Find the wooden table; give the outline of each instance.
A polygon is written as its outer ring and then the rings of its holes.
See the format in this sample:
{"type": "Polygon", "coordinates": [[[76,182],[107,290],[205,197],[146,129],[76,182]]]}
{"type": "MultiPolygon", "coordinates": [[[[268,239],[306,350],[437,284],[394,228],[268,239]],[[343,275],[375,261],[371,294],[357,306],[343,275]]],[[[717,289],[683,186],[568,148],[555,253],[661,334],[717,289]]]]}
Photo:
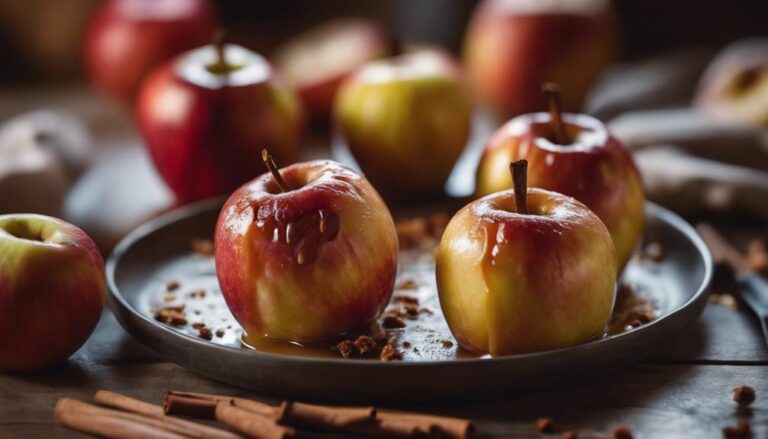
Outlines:
{"type": "MultiPolygon", "coordinates": [[[[755,438],[768,437],[768,353],[755,319],[744,308],[734,311],[721,305],[709,304],[700,320],[674,340],[659,348],[659,353],[650,360],[564,388],[514,396],[501,400],[437,406],[409,407],[405,396],[402,407],[436,413],[469,417],[476,420],[482,437],[540,437],[533,423],[540,416],[553,416],[559,431],[574,430],[582,437],[608,437],[616,424],[629,426],[639,438],[690,437],[721,437],[723,426],[735,424],[739,417],[751,419],[755,438]],[[755,387],[758,396],[750,411],[739,411],[731,398],[731,390],[742,383],[755,387]]],[[[109,389],[157,403],[167,389],[173,389],[244,395],[273,403],[277,398],[246,391],[196,375],[148,350],[126,333],[108,311],[88,343],[67,362],[50,370],[20,375],[0,374],[0,438],[43,437],[47,439],[77,437],[81,435],[55,425],[52,408],[61,396],[90,400],[97,389],[109,389]]],[[[732,235],[749,236],[749,228],[732,227],[732,235]]],[[[145,189],[157,195],[156,201],[168,195],[151,186],[145,189]]],[[[110,239],[106,237],[102,245],[109,246],[110,239]]],[[[122,160],[132,160],[130,153],[122,160]]],[[[140,164],[142,157],[133,157],[140,164]]],[[[110,152],[101,152],[108,158],[110,152]]]]}

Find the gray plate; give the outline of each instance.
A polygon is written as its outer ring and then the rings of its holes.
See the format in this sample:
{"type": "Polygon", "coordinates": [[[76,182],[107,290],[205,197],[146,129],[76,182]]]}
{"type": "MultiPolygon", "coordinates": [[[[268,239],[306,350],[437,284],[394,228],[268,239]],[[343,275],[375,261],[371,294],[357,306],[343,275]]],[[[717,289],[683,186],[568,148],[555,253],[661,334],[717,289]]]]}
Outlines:
{"type": "Polygon", "coordinates": [[[221,200],[215,200],[184,207],[148,223],[128,235],[116,248],[107,263],[107,275],[110,289],[110,304],[121,324],[139,340],[170,360],[205,376],[239,386],[291,398],[371,401],[447,401],[497,397],[523,391],[546,388],[584,378],[601,376],[605,371],[645,358],[696,319],[703,310],[712,274],[712,262],[707,248],[690,225],[673,213],[654,204],[647,203],[645,241],[652,240],[662,244],[666,256],[661,263],[652,264],[634,259],[623,276],[650,286],[659,302],[659,315],[656,320],[628,332],[595,340],[575,347],[530,354],[490,358],[470,358],[454,360],[388,362],[309,357],[264,353],[237,347],[237,343],[209,342],[159,323],[153,319],[148,309],[150,291],[168,271],[184,266],[211,270],[212,264],[196,260],[189,250],[190,239],[211,235],[217,218],[221,200]]]}

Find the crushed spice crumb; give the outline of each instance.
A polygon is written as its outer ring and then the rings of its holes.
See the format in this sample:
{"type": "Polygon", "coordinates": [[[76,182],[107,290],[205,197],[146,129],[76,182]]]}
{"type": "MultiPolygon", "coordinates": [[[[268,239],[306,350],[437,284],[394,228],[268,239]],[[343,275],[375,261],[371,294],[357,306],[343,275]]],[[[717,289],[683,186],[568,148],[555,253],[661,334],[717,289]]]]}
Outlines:
{"type": "Polygon", "coordinates": [[[213,256],[215,252],[214,244],[212,240],[203,238],[195,238],[190,241],[190,247],[192,251],[200,255],[205,256],[213,256]]]}
{"type": "Polygon", "coordinates": [[[174,280],[173,280],[166,283],[166,290],[170,292],[175,290],[179,288],[180,287],[180,283],[178,281],[174,280]]]}
{"type": "Polygon", "coordinates": [[[379,358],[383,361],[389,361],[402,360],[402,355],[396,348],[392,343],[387,343],[382,350],[379,358]]]}
{"type": "Polygon", "coordinates": [[[365,335],[361,335],[354,341],[354,345],[362,356],[372,351],[376,348],[377,344],[375,340],[369,336],[365,335]]]}
{"type": "Polygon", "coordinates": [[[735,426],[727,426],[722,429],[723,435],[727,438],[747,438],[752,436],[752,432],[751,425],[748,420],[739,420],[735,426]]]}
{"type": "Polygon", "coordinates": [[[555,429],[554,426],[554,422],[553,418],[549,417],[540,417],[535,422],[535,426],[538,431],[542,433],[553,433],[555,429]]]}
{"type": "Polygon", "coordinates": [[[751,386],[742,385],[733,389],[732,396],[734,401],[740,406],[748,406],[754,402],[756,398],[756,392],[751,386]]]}
{"type": "Polygon", "coordinates": [[[405,327],[406,323],[400,318],[392,315],[389,315],[384,317],[382,321],[382,326],[387,329],[397,329],[405,327]]]}

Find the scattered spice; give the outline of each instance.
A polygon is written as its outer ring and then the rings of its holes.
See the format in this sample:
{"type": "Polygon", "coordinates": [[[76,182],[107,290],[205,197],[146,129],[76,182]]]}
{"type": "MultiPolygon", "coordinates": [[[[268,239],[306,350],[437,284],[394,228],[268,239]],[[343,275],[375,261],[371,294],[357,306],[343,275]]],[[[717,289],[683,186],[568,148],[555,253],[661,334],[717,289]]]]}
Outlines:
{"type": "Polygon", "coordinates": [[[197,323],[192,323],[191,326],[194,329],[198,329],[198,330],[206,326],[205,323],[199,322],[195,322],[197,323]]]}
{"type": "Polygon", "coordinates": [[[726,307],[735,312],[738,308],[738,302],[732,294],[728,293],[720,293],[722,294],[711,293],[708,298],[709,302],[718,305],[726,307]]]}
{"type": "Polygon", "coordinates": [[[168,303],[170,302],[174,302],[177,298],[175,295],[169,294],[164,297],[164,302],[168,303]]]}
{"type": "Polygon", "coordinates": [[[418,288],[418,284],[413,280],[409,279],[403,281],[397,285],[396,289],[416,289],[418,288]]]}
{"type": "Polygon", "coordinates": [[[179,288],[180,287],[180,283],[178,281],[174,280],[170,281],[166,284],[166,290],[170,292],[175,290],[179,288]]]}
{"type": "Polygon", "coordinates": [[[349,340],[343,340],[334,347],[341,354],[343,358],[350,358],[355,351],[355,347],[353,342],[349,340]]]}
{"type": "Polygon", "coordinates": [[[225,331],[222,329],[218,329],[215,333],[216,337],[221,338],[225,335],[225,331]]]}
{"type": "Polygon", "coordinates": [[[200,255],[205,256],[213,256],[215,252],[214,244],[212,240],[203,238],[195,238],[190,241],[190,247],[192,251],[200,255]]]}
{"type": "Polygon", "coordinates": [[[396,316],[389,315],[384,317],[382,321],[382,326],[387,329],[396,329],[405,327],[406,323],[400,318],[396,316]]]}
{"type": "Polygon", "coordinates": [[[402,295],[397,295],[393,297],[392,302],[395,303],[404,303],[416,305],[420,304],[418,298],[410,296],[402,295]]]}
{"type": "Polygon", "coordinates": [[[377,344],[375,340],[369,336],[365,335],[361,335],[355,340],[354,345],[362,356],[372,351],[376,348],[377,344]]]}
{"type": "Polygon", "coordinates": [[[211,330],[207,327],[204,326],[198,329],[198,336],[203,339],[210,341],[213,337],[211,330]]]}
{"type": "Polygon", "coordinates": [[[195,290],[194,290],[188,294],[188,297],[193,298],[204,298],[206,295],[206,291],[203,289],[197,289],[195,290]]]}
{"type": "Polygon", "coordinates": [[[630,428],[626,426],[617,426],[613,431],[613,438],[616,439],[633,439],[633,434],[630,428]]]}
{"type": "Polygon", "coordinates": [[[448,340],[442,340],[441,343],[444,348],[448,349],[452,347],[454,345],[452,341],[448,340]]]}
{"type": "Polygon", "coordinates": [[[402,342],[402,347],[406,349],[411,347],[411,343],[407,340],[402,342]]]}
{"type": "Polygon", "coordinates": [[[155,312],[154,317],[159,322],[175,326],[182,326],[187,324],[186,318],[184,314],[185,305],[181,305],[177,306],[171,306],[162,308],[155,312]]]}
{"type": "Polygon", "coordinates": [[[402,360],[402,355],[396,348],[392,343],[387,343],[382,350],[379,358],[383,361],[389,361],[402,360]]]}
{"type": "Polygon", "coordinates": [[[751,424],[746,420],[739,420],[735,426],[727,426],[722,429],[723,435],[727,438],[744,438],[751,437],[752,433],[751,424]]]}
{"type": "Polygon", "coordinates": [[[756,398],[756,392],[751,386],[742,385],[733,389],[732,396],[734,401],[740,406],[748,406],[754,402],[756,398]]]}
{"type": "Polygon", "coordinates": [[[535,422],[535,426],[538,431],[542,433],[553,433],[555,429],[554,426],[554,422],[553,418],[549,417],[540,417],[535,422]]]}
{"type": "Polygon", "coordinates": [[[661,244],[657,242],[651,242],[644,247],[642,253],[642,257],[649,259],[655,262],[661,262],[664,258],[664,253],[663,248],[661,244]]]}

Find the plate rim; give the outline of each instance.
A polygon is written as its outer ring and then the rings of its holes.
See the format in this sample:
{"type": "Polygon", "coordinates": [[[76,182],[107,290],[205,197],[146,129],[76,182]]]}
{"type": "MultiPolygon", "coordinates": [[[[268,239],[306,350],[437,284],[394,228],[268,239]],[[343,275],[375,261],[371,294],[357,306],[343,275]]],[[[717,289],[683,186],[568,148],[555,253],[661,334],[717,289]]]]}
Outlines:
{"type": "MultiPolygon", "coordinates": [[[[702,280],[690,298],[659,318],[631,331],[582,343],[578,345],[543,351],[486,358],[463,358],[448,360],[396,361],[351,360],[340,358],[307,357],[264,352],[217,344],[178,331],[157,322],[132,306],[118,288],[115,279],[116,270],[121,260],[135,243],[160,229],[180,220],[213,209],[224,203],[227,197],[217,197],[179,207],[144,223],[126,235],[115,247],[107,259],[105,266],[110,307],[123,328],[144,344],[153,348],[131,329],[131,323],[124,321],[124,313],[128,313],[142,324],[169,336],[180,338],[194,348],[224,350],[230,355],[247,357],[252,361],[267,361],[275,364],[328,365],[341,367],[370,368],[404,368],[411,369],[440,367],[472,367],[482,364],[493,364],[522,362],[561,355],[577,355],[623,342],[627,338],[641,337],[673,321],[675,317],[688,311],[704,300],[710,287],[713,274],[713,259],[708,248],[693,226],[671,210],[649,201],[645,201],[645,215],[652,215],[669,224],[691,242],[703,261],[704,269],[702,280]]],[[[704,309],[702,305],[687,324],[695,321],[704,309]]],[[[167,358],[164,352],[157,353],[167,358]]]]}

